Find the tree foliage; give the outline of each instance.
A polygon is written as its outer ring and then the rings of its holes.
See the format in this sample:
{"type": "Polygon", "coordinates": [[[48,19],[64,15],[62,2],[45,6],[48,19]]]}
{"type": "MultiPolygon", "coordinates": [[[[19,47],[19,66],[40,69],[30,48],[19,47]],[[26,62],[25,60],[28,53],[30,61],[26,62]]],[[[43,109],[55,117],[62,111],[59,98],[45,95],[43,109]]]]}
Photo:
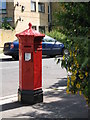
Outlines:
{"type": "MultiPolygon", "coordinates": [[[[63,33],[65,38],[60,40],[64,43],[65,47],[68,51],[68,55],[66,54],[64,55],[62,61],[61,59],[61,63],[62,67],[65,67],[68,73],[67,80],[67,93],[71,93],[70,92],[74,94],[79,92],[81,96],[81,94],[83,94],[88,102],[90,102],[90,92],[89,69],[90,67],[88,61],[89,55],[88,57],[89,46],[89,44],[88,46],[90,40],[88,36],[89,36],[90,17],[89,14],[90,14],[89,7],[89,3],[58,3],[60,4],[60,8],[64,8],[59,10],[59,12],[54,12],[53,14],[55,18],[53,22],[54,24],[54,28],[53,26],[54,31],[56,28],[60,34],[63,33]]],[[[51,36],[53,35],[53,31],[51,31],[51,36]]],[[[59,35],[57,34],[55,33],[55,35],[59,35]]],[[[60,61],[59,58],[58,61],[60,61]]]]}
{"type": "Polygon", "coordinates": [[[4,18],[4,20],[2,24],[2,29],[7,30],[12,30],[13,31],[14,30],[12,26],[11,26],[9,22],[8,23],[6,18],[4,18]]]}
{"type": "Polygon", "coordinates": [[[72,36],[74,35],[75,36],[81,35],[82,37],[82,35],[85,36],[88,34],[89,34],[90,20],[90,13],[89,9],[90,5],[88,2],[77,3],[71,2],[72,3],[68,2],[70,3],[59,3],[60,5],[60,9],[61,7],[61,5],[63,9],[58,10],[60,11],[59,12],[55,12],[53,13],[55,18],[56,18],[53,22],[56,28],[58,27],[56,26],[60,26],[59,28],[64,34],[72,36]]]}

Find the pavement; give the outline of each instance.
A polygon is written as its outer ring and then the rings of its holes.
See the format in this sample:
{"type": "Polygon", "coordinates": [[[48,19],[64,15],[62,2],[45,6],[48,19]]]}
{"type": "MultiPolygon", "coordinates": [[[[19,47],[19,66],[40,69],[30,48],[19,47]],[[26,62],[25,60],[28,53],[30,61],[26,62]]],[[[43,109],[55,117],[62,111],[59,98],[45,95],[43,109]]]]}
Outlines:
{"type": "MultiPolygon", "coordinates": [[[[12,119],[17,118],[15,119],[23,118],[25,120],[25,118],[29,119],[30,120],[32,118],[38,119],[42,119],[43,120],[45,118],[47,120],[47,118],[51,118],[55,119],[55,118],[59,119],[64,118],[70,119],[71,118],[75,118],[79,119],[80,118],[84,119],[88,119],[89,114],[88,113],[88,105],[87,105],[85,100],[83,96],[84,95],[75,94],[77,95],[67,94],[66,91],[66,79],[64,79],[65,77],[63,76],[63,80],[62,81],[55,84],[49,88],[45,89],[43,89],[43,101],[42,103],[38,103],[33,105],[25,105],[18,102],[17,94],[12,95],[3,97],[0,98],[0,111],[1,109],[0,115],[2,119],[3,120],[5,118],[9,120],[10,118],[12,119]]],[[[2,54],[0,54],[0,59],[5,59],[11,56],[6,56],[2,54]]]]}
{"type": "Polygon", "coordinates": [[[3,47],[0,47],[0,60],[4,59],[13,58],[11,56],[5,55],[3,53],[3,47]]]}
{"type": "Polygon", "coordinates": [[[75,95],[67,94],[66,92],[66,88],[60,87],[62,88],[55,89],[45,89],[43,93],[44,96],[43,97],[44,99],[42,103],[38,103],[33,105],[25,105],[18,102],[17,94],[15,95],[5,97],[0,99],[0,105],[2,105],[2,109],[1,115],[2,113],[2,118],[85,118],[83,119],[88,118],[88,107],[84,98],[83,99],[83,95],[80,96],[79,94],[75,95]]]}
{"type": "Polygon", "coordinates": [[[2,53],[0,53],[0,60],[4,59],[13,58],[11,56],[5,55],[2,53]]]}

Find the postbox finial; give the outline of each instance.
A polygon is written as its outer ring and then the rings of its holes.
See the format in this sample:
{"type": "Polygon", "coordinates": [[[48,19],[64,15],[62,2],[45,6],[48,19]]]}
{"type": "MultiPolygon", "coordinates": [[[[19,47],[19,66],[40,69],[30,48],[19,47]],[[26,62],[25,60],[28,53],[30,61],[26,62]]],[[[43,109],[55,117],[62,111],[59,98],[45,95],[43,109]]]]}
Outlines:
{"type": "Polygon", "coordinates": [[[32,25],[31,23],[27,24],[29,25],[29,29],[31,29],[32,25]]]}

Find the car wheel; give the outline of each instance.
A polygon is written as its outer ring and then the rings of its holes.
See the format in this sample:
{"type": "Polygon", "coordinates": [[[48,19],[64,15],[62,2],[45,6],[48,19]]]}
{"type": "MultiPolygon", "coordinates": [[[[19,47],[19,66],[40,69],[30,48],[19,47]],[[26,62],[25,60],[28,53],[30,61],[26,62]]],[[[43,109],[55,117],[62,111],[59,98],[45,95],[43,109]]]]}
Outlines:
{"type": "Polygon", "coordinates": [[[11,57],[13,58],[11,59],[15,60],[19,60],[19,56],[15,55],[11,57]]]}
{"type": "Polygon", "coordinates": [[[66,49],[64,49],[63,53],[64,55],[68,55],[68,50],[66,49]]]}

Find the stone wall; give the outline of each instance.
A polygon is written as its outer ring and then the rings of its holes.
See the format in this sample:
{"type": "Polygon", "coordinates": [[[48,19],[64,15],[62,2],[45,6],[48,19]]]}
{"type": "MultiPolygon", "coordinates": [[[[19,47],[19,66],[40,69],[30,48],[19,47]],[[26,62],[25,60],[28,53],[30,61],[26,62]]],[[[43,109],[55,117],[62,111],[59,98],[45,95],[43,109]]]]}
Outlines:
{"type": "Polygon", "coordinates": [[[16,31],[14,30],[15,31],[10,30],[6,30],[0,29],[0,47],[3,47],[5,42],[10,42],[16,39],[15,35],[16,31]]]}

